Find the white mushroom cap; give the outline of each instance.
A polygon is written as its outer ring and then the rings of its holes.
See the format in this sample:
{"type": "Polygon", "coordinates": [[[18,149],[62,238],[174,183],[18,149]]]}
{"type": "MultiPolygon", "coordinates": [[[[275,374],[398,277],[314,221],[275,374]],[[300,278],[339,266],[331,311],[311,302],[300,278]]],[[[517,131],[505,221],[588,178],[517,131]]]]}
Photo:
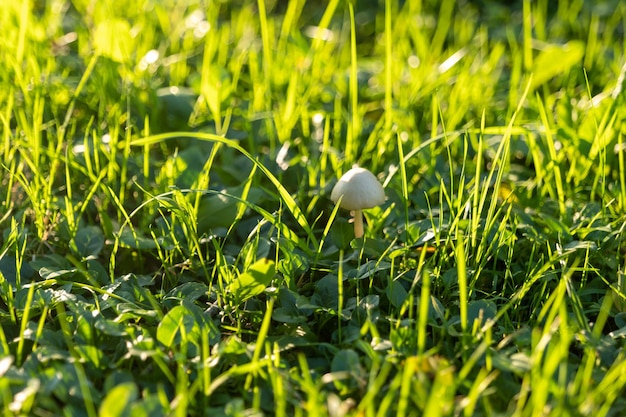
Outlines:
{"type": "Polygon", "coordinates": [[[336,203],[341,198],[340,207],[349,210],[360,210],[374,207],[382,204],[385,200],[385,193],[383,187],[375,176],[369,170],[359,167],[354,167],[345,173],[339,180],[331,192],[331,200],[336,203]]]}

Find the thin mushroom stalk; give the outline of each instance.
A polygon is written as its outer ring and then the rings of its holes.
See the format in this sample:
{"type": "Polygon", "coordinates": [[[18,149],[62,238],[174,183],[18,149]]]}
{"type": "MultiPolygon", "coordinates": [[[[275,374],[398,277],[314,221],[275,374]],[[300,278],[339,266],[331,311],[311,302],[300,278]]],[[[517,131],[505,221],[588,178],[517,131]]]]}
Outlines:
{"type": "Polygon", "coordinates": [[[354,210],[353,212],[354,232],[355,238],[359,238],[363,237],[364,233],[364,229],[363,220],[362,210],[354,210]]]}
{"type": "Polygon", "coordinates": [[[360,238],[364,236],[364,230],[362,210],[374,207],[383,203],[385,199],[384,189],[378,180],[371,172],[366,169],[358,167],[353,167],[341,177],[331,192],[331,200],[336,203],[339,203],[340,207],[349,210],[353,211],[354,232],[355,238],[360,238]]]}

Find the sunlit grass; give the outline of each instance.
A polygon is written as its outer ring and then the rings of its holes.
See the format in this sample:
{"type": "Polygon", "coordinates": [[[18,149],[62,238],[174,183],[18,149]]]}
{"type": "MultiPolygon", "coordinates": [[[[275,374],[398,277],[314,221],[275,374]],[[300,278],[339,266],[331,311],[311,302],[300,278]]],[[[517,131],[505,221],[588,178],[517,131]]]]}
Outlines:
{"type": "Polygon", "coordinates": [[[275,415],[279,416],[404,415],[620,415],[626,410],[624,344],[626,322],[623,233],[626,181],[623,155],[625,7],[621,2],[525,1],[505,7],[495,2],[414,1],[344,2],[269,2],[139,1],[122,8],[113,1],[52,1],[33,6],[24,0],[0,7],[0,104],[0,408],[4,415],[275,415]],[[368,224],[364,239],[354,239],[349,214],[328,199],[334,183],[355,163],[372,170],[384,186],[388,201],[364,213],[368,224]]]}

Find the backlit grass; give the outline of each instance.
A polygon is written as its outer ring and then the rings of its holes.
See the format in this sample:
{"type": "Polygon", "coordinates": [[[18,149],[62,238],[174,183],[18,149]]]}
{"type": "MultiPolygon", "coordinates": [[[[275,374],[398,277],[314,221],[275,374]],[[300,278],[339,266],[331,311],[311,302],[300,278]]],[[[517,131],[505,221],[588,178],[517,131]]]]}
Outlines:
{"type": "Polygon", "coordinates": [[[6,2],[0,9],[0,231],[0,405],[3,415],[170,416],[445,416],[622,415],[626,409],[626,289],[623,246],[626,203],[624,148],[624,27],[626,8],[620,1],[586,2],[577,0],[500,2],[411,1],[136,1],[128,5],[113,1],[6,2]],[[367,225],[364,239],[354,239],[349,213],[330,202],[331,187],[355,163],[372,171],[385,187],[387,202],[364,212],[367,225]]]}

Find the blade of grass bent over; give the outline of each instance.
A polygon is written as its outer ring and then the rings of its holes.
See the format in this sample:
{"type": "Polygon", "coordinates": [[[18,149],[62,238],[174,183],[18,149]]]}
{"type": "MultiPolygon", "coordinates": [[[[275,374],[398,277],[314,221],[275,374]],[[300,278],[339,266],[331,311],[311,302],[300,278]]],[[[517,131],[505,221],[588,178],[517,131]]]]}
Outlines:
{"type": "Polygon", "coordinates": [[[271,182],[276,188],[280,196],[295,219],[302,228],[307,234],[307,236],[314,247],[318,247],[318,243],[305,216],[289,192],[285,189],[277,178],[262,164],[247,151],[240,146],[234,141],[214,134],[195,132],[173,132],[149,136],[131,141],[130,146],[143,146],[158,143],[166,140],[184,137],[187,137],[204,141],[215,142],[222,143],[227,146],[238,151],[256,165],[271,182]]]}

